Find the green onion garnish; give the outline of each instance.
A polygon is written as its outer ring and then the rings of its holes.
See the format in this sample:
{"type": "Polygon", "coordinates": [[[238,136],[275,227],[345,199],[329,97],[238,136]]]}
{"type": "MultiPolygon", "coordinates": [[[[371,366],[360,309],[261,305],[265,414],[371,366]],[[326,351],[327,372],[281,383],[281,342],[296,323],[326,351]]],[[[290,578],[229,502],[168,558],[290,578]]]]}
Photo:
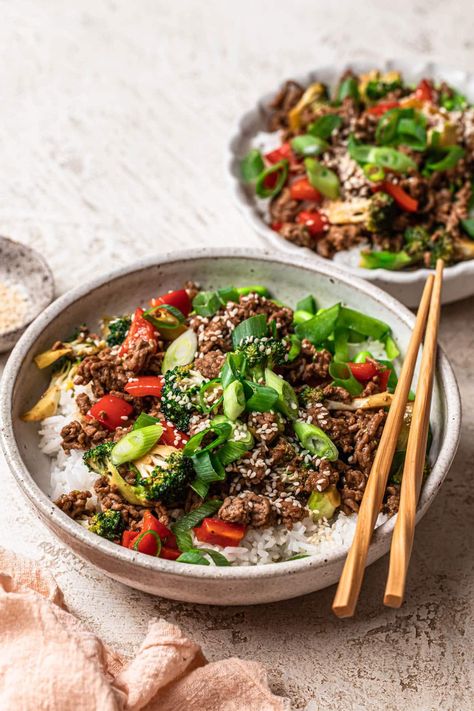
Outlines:
{"type": "Polygon", "coordinates": [[[204,413],[208,413],[217,408],[221,404],[223,397],[221,395],[210,404],[209,403],[206,398],[206,393],[209,391],[222,391],[222,384],[220,378],[215,378],[203,384],[200,389],[199,394],[199,399],[201,408],[204,413]]]}
{"type": "Polygon", "coordinates": [[[246,405],[246,401],[244,392],[244,388],[242,384],[239,380],[235,380],[225,388],[223,396],[223,410],[226,417],[231,421],[235,421],[244,410],[246,405]]]}
{"type": "Polygon", "coordinates": [[[277,410],[278,410],[291,420],[296,419],[298,412],[298,400],[295,391],[291,385],[281,377],[268,368],[265,371],[265,381],[267,385],[278,393],[278,398],[275,405],[277,410]]]}
{"type": "Polygon", "coordinates": [[[152,535],[156,540],[157,548],[156,557],[159,557],[161,551],[162,545],[161,539],[159,535],[156,531],[150,529],[141,533],[135,540],[133,544],[133,549],[138,552],[139,548],[139,545],[143,538],[148,535],[152,535]]]}
{"type": "Polygon", "coordinates": [[[147,414],[142,412],[139,415],[133,425],[133,430],[135,430],[159,423],[159,419],[147,414]]]}
{"type": "Polygon", "coordinates": [[[243,181],[247,183],[251,183],[255,181],[260,174],[265,168],[263,159],[260,151],[252,148],[242,160],[240,164],[240,168],[243,181]]]}
{"type": "Polygon", "coordinates": [[[267,336],[268,328],[265,314],[258,314],[247,319],[239,323],[235,328],[232,334],[233,347],[237,348],[241,342],[249,338],[261,338],[267,336]]]}
{"type": "Polygon", "coordinates": [[[223,367],[221,371],[221,377],[222,387],[225,389],[234,380],[243,378],[246,368],[246,359],[243,353],[228,353],[223,367]]]}
{"type": "Polygon", "coordinates": [[[308,126],[307,130],[312,135],[326,140],[330,138],[334,130],[340,127],[343,121],[341,117],[337,114],[327,114],[322,116],[308,126]]]}
{"type": "Polygon", "coordinates": [[[262,198],[268,198],[273,197],[281,191],[286,181],[288,174],[288,160],[284,159],[261,172],[256,181],[255,190],[257,195],[262,198]],[[268,180],[271,176],[275,176],[274,184],[272,181],[272,187],[267,187],[269,181],[268,180]]]}
{"type": "Polygon", "coordinates": [[[299,420],[293,424],[295,432],[304,449],[308,450],[312,454],[330,461],[334,461],[338,459],[339,454],[337,448],[325,432],[315,425],[299,420]]]}
{"type": "Polygon", "coordinates": [[[192,329],[188,329],[172,342],[168,347],[163,358],[162,369],[163,374],[172,369],[178,366],[184,366],[189,364],[194,360],[197,349],[197,337],[195,333],[192,329]]]}
{"type": "Polygon", "coordinates": [[[176,560],[178,562],[190,564],[201,565],[205,565],[209,566],[210,562],[200,553],[198,549],[191,548],[181,554],[176,560]]]}
{"type": "Polygon", "coordinates": [[[208,451],[202,450],[197,453],[191,458],[194,466],[196,477],[190,486],[203,500],[208,494],[211,483],[218,481],[224,481],[226,476],[225,470],[217,455],[208,451]]]}
{"type": "Polygon", "coordinates": [[[246,380],[244,382],[244,386],[246,398],[246,411],[263,412],[267,412],[275,406],[279,398],[279,394],[274,388],[262,385],[246,380]]]}
{"type": "Polygon", "coordinates": [[[311,134],[306,134],[297,136],[291,140],[291,146],[295,153],[305,156],[314,156],[319,155],[325,151],[328,147],[328,143],[324,140],[311,134]]]}
{"type": "Polygon", "coordinates": [[[112,463],[117,466],[129,462],[136,460],[146,454],[156,443],[162,435],[163,429],[161,425],[157,424],[153,424],[139,429],[133,429],[118,441],[113,448],[111,454],[112,463]]]}
{"type": "Polygon", "coordinates": [[[191,536],[189,532],[193,528],[200,524],[202,520],[216,512],[222,504],[222,500],[211,499],[188,513],[171,525],[171,530],[175,535],[177,540],[177,544],[180,550],[185,551],[193,548],[191,536]]]}
{"type": "Polygon", "coordinates": [[[313,158],[306,158],[304,162],[309,182],[315,188],[322,194],[330,199],[335,199],[339,196],[340,188],[339,178],[336,173],[320,163],[313,158]]]}
{"type": "Polygon", "coordinates": [[[183,450],[183,455],[190,457],[198,452],[205,452],[213,450],[227,440],[231,434],[232,430],[231,424],[228,422],[220,422],[216,423],[214,419],[208,427],[193,435],[186,444],[183,450]],[[216,435],[206,446],[201,449],[201,443],[205,437],[212,433],[216,435]]]}

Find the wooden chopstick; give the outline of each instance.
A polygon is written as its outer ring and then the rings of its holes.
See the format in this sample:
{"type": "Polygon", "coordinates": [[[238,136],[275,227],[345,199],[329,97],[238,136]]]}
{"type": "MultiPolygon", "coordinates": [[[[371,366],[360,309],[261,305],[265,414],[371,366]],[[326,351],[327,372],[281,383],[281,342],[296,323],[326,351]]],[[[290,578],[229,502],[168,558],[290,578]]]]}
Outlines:
{"type": "Polygon", "coordinates": [[[384,598],[384,605],[397,608],[403,603],[407,573],[413,545],[416,510],[422,482],[429,426],[430,409],[434,376],[441,302],[441,292],[444,261],[438,259],[436,267],[436,275],[433,289],[417,388],[407,446],[400,496],[400,504],[391,544],[389,569],[384,598]]]}
{"type": "Polygon", "coordinates": [[[375,457],[358,514],[355,535],[342,572],[332,607],[333,612],[339,617],[351,617],[354,613],[361,587],[370,542],[377,517],[381,507],[398,436],[401,428],[418,353],[425,328],[433,285],[434,278],[431,274],[426,281],[414,328],[400,376],[375,457]]]}

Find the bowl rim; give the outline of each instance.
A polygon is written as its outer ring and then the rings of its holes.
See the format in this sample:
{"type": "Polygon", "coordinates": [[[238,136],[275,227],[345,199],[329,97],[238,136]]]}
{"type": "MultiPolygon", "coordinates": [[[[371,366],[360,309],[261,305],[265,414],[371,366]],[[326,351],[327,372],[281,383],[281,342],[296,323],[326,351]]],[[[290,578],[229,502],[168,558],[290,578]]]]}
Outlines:
{"type": "MultiPolygon", "coordinates": [[[[287,573],[295,574],[304,570],[342,561],[347,556],[348,548],[338,549],[333,553],[312,555],[298,560],[257,565],[221,567],[194,566],[158,558],[152,558],[100,538],[78,524],[59,509],[40,488],[23,461],[15,438],[12,411],[13,396],[19,370],[45,327],[71,305],[106,284],[140,271],[159,266],[207,259],[233,259],[271,262],[294,267],[340,281],[383,304],[396,314],[411,329],[416,318],[406,307],[382,290],[370,283],[359,279],[330,263],[310,264],[305,259],[257,249],[225,248],[202,248],[191,250],[176,250],[165,254],[147,257],[103,275],[94,278],[60,296],[29,326],[15,347],[6,365],[0,388],[0,439],[7,463],[21,491],[50,527],[56,526],[68,536],[76,539],[86,549],[97,552],[126,566],[135,563],[143,571],[173,573],[186,579],[223,580],[270,579],[287,573]]],[[[433,470],[438,470],[436,480],[430,475],[420,497],[417,513],[418,522],[431,503],[449,470],[459,442],[461,410],[460,397],[453,370],[443,350],[438,347],[437,378],[444,399],[446,415],[446,430],[433,470]]],[[[370,550],[382,543],[392,530],[396,519],[396,515],[375,530],[370,550]]]]}
{"type": "MultiPolygon", "coordinates": [[[[238,147],[247,132],[245,126],[257,119],[263,107],[267,105],[275,93],[275,89],[260,95],[253,107],[243,113],[234,125],[225,153],[225,168],[226,178],[235,202],[245,217],[259,235],[281,250],[285,250],[289,253],[300,252],[309,256],[317,262],[328,263],[336,262],[323,257],[306,247],[300,247],[289,242],[273,231],[258,213],[255,200],[248,193],[238,174],[238,164],[240,159],[238,147]]],[[[329,72],[339,75],[349,68],[361,73],[379,67],[381,71],[399,70],[403,73],[413,73],[421,77],[427,74],[442,76],[455,73],[463,77],[459,84],[471,82],[474,88],[474,73],[431,61],[418,62],[399,59],[387,59],[377,62],[366,60],[342,61],[329,64],[323,64],[316,68],[297,75],[295,81],[305,86],[318,79],[319,74],[329,72]]],[[[364,269],[358,266],[351,266],[337,261],[338,268],[367,281],[397,285],[413,285],[425,280],[434,270],[423,267],[411,271],[376,269],[364,269]]],[[[445,283],[474,276],[474,259],[459,262],[453,265],[445,267],[444,274],[445,283]]]]}

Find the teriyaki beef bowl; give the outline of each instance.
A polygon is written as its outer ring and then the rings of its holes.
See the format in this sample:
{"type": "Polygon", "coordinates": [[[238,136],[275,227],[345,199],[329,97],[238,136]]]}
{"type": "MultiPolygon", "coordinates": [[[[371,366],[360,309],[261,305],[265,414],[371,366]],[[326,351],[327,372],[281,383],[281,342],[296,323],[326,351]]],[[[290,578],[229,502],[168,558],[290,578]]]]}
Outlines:
{"type": "MultiPolygon", "coordinates": [[[[50,526],[77,553],[116,578],[138,588],[177,599],[216,604],[256,603],[294,596],[335,582],[354,533],[357,515],[396,383],[414,317],[377,289],[341,275],[332,267],[312,267],[259,253],[252,257],[226,252],[213,257],[200,255],[143,263],[60,298],[26,333],[8,364],[2,398],[6,456],[24,492],[50,526]]],[[[440,353],[431,427],[432,439],[418,515],[425,511],[446,473],[456,448],[459,424],[459,400],[450,365],[440,353]]],[[[411,395],[371,549],[370,561],[386,552],[399,500],[400,481],[414,394],[411,395]]]]}
{"type": "Polygon", "coordinates": [[[427,65],[418,72],[394,62],[385,68],[350,68],[317,71],[301,79],[287,81],[259,103],[259,108],[243,117],[232,145],[231,173],[239,183],[237,190],[239,202],[260,232],[281,246],[305,248],[320,258],[333,260],[366,278],[389,284],[406,284],[409,290],[401,298],[416,306],[415,281],[420,288],[428,271],[440,257],[447,267],[445,301],[469,294],[468,274],[472,275],[474,252],[474,108],[471,104],[473,79],[427,65]],[[457,283],[457,292],[449,286],[454,279],[457,283]]]}

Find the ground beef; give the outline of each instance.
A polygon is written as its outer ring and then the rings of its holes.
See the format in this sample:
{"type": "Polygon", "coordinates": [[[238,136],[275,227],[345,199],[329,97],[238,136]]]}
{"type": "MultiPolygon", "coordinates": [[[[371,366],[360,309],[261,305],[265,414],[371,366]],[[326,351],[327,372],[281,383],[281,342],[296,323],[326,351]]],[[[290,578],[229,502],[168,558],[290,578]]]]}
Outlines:
{"type": "Polygon", "coordinates": [[[383,428],[386,417],[386,413],[382,408],[376,412],[370,411],[358,411],[358,428],[355,437],[355,443],[353,459],[355,463],[358,463],[360,468],[367,475],[370,471],[383,428]]]}
{"type": "MultiPolygon", "coordinates": [[[[248,294],[250,295],[240,297],[240,302],[236,309],[235,317],[238,323],[255,315],[264,314],[267,318],[267,324],[274,320],[279,336],[285,336],[292,330],[293,312],[289,307],[282,307],[275,303],[271,300],[257,294],[248,294]]],[[[230,310],[234,312],[235,308],[230,310]]]]}
{"type": "Polygon", "coordinates": [[[394,515],[398,511],[399,507],[400,497],[400,486],[395,484],[387,486],[385,494],[385,501],[383,506],[382,511],[390,516],[394,515]]]}
{"type": "Polygon", "coordinates": [[[225,521],[250,525],[255,528],[267,527],[274,522],[274,514],[270,501],[267,497],[250,492],[245,492],[238,496],[230,496],[225,499],[218,512],[219,518],[225,521]]]}
{"type": "Polygon", "coordinates": [[[274,447],[269,450],[268,459],[270,466],[281,466],[291,461],[296,456],[296,452],[292,444],[284,437],[280,436],[274,447]]]}
{"type": "Polygon", "coordinates": [[[218,377],[225,360],[225,353],[216,349],[204,354],[203,352],[194,362],[193,368],[201,373],[206,378],[210,380],[218,377]]]}
{"type": "Polygon", "coordinates": [[[351,468],[347,468],[342,477],[342,488],[340,492],[341,496],[341,510],[347,515],[358,511],[365,489],[368,475],[357,469],[351,468]]]}
{"type": "Polygon", "coordinates": [[[322,256],[326,258],[332,258],[336,252],[343,250],[347,250],[356,245],[360,244],[366,237],[363,227],[358,224],[348,224],[344,225],[331,225],[321,238],[315,243],[315,250],[322,256]]]}
{"type": "Polygon", "coordinates": [[[352,398],[350,394],[344,387],[338,386],[329,385],[324,388],[323,393],[324,398],[329,400],[343,402],[347,403],[351,402],[352,398]]]}
{"type": "Polygon", "coordinates": [[[73,449],[86,450],[112,438],[111,432],[95,421],[87,422],[81,422],[74,420],[63,427],[60,433],[62,440],[61,445],[64,451],[67,452],[73,449]]]}
{"type": "Polygon", "coordinates": [[[123,370],[137,374],[148,369],[148,367],[157,350],[157,342],[152,340],[139,340],[131,343],[126,354],[123,359],[123,370]]]}
{"type": "Polygon", "coordinates": [[[287,528],[292,529],[294,523],[303,519],[307,513],[306,509],[297,501],[293,499],[283,499],[279,507],[279,512],[282,522],[287,528]]]}
{"type": "Polygon", "coordinates": [[[226,313],[220,312],[210,319],[206,317],[194,316],[190,321],[190,327],[197,333],[199,357],[214,351],[225,352],[232,350],[231,332],[238,321],[237,319],[229,319],[226,313]]]}
{"type": "Polygon", "coordinates": [[[263,413],[253,412],[249,415],[247,425],[248,427],[257,440],[269,444],[273,442],[279,435],[281,426],[281,418],[275,413],[271,411],[263,413]]]}
{"type": "Polygon", "coordinates": [[[281,236],[288,241],[299,246],[309,248],[315,250],[315,239],[309,232],[305,225],[291,222],[284,222],[278,231],[281,236]]]}
{"type": "Polygon", "coordinates": [[[69,493],[61,495],[54,503],[65,513],[73,519],[81,518],[86,512],[88,501],[92,495],[90,491],[84,491],[74,490],[69,493]]]}
{"type": "Polygon", "coordinates": [[[125,385],[131,376],[132,377],[136,374],[132,371],[126,371],[118,356],[112,354],[110,349],[108,348],[95,355],[88,356],[80,363],[74,383],[82,385],[92,382],[92,390],[95,397],[99,398],[111,391],[123,391],[125,385]]]}
{"type": "Polygon", "coordinates": [[[292,199],[291,197],[289,188],[284,188],[281,193],[271,200],[270,208],[271,224],[278,223],[293,223],[297,215],[301,208],[301,202],[292,199]]]}
{"type": "Polygon", "coordinates": [[[339,482],[339,473],[334,464],[326,460],[322,460],[318,469],[316,470],[309,470],[304,483],[304,490],[309,493],[316,490],[322,492],[330,486],[335,485],[339,482]]]}
{"type": "Polygon", "coordinates": [[[288,80],[284,84],[280,90],[269,105],[271,112],[268,119],[268,131],[274,131],[281,128],[286,128],[288,125],[287,112],[295,106],[304,93],[304,89],[296,81],[288,80]]]}
{"type": "Polygon", "coordinates": [[[81,415],[85,416],[89,410],[91,406],[91,402],[89,396],[85,393],[81,393],[76,397],[75,401],[79,411],[81,415]]]}
{"type": "Polygon", "coordinates": [[[268,468],[266,463],[267,451],[265,445],[260,444],[242,456],[228,467],[227,471],[241,477],[253,485],[257,484],[265,478],[268,468]]]}
{"type": "Polygon", "coordinates": [[[320,384],[328,379],[328,370],[332,357],[331,353],[325,349],[317,350],[308,340],[303,339],[301,346],[301,351],[299,355],[292,363],[286,364],[280,369],[285,379],[289,380],[292,384],[299,384],[303,383],[308,385],[315,386],[320,384]]]}

